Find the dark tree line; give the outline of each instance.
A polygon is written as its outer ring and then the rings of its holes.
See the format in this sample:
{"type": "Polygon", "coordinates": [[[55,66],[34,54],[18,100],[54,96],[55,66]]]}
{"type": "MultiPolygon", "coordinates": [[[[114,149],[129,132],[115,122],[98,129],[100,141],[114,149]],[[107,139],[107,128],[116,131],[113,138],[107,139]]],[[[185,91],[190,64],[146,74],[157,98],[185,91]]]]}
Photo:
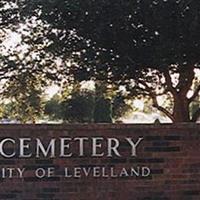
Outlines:
{"type": "Polygon", "coordinates": [[[82,89],[76,86],[68,95],[64,97],[58,96],[60,95],[55,95],[49,100],[45,103],[45,107],[44,114],[50,118],[50,120],[63,120],[64,122],[68,122],[77,123],[75,122],[84,123],[111,123],[118,120],[126,115],[132,111],[132,106],[126,102],[126,98],[119,91],[115,96],[111,98],[107,98],[105,95],[105,91],[90,90],[86,89],[82,89]]]}

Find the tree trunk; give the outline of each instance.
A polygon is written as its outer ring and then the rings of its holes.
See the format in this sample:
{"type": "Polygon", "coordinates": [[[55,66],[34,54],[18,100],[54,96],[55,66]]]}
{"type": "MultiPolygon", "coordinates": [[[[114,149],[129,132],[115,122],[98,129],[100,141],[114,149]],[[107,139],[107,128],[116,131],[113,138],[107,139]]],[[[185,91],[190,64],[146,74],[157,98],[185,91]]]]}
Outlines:
{"type": "Polygon", "coordinates": [[[191,120],[190,121],[189,106],[189,102],[187,98],[186,97],[186,96],[177,95],[174,99],[174,103],[173,114],[174,122],[190,122],[191,120]]]}

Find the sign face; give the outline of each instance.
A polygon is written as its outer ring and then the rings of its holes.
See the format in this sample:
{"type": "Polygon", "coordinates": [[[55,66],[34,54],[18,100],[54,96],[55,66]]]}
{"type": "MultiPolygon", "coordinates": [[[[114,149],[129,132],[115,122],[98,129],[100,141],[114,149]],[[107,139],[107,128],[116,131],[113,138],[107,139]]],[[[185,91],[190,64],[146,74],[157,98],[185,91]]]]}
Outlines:
{"type": "MultiPolygon", "coordinates": [[[[139,145],[144,138],[140,137],[135,141],[131,137],[126,137],[121,141],[117,138],[111,137],[113,138],[108,137],[104,138],[105,137],[69,137],[51,138],[48,142],[48,140],[43,142],[40,138],[36,138],[32,139],[31,137],[19,138],[16,140],[12,138],[5,138],[0,141],[0,155],[5,158],[14,158],[27,159],[33,157],[40,159],[41,157],[47,159],[51,158],[56,159],[73,158],[74,155],[77,155],[77,157],[82,158],[89,156],[92,158],[104,158],[123,157],[123,152],[121,148],[122,143],[127,146],[127,148],[130,152],[125,156],[133,157],[137,157],[137,150],[139,145]],[[8,145],[10,145],[12,150],[11,153],[7,153],[6,150],[8,145]],[[47,144],[43,143],[47,142],[47,144]]],[[[127,177],[139,176],[146,177],[150,175],[150,169],[147,167],[130,167],[127,169],[123,166],[121,170],[117,170],[113,167],[105,167],[95,166],[93,167],[63,167],[63,177],[70,178],[93,177],[97,178],[100,177],[108,178],[127,177]]],[[[26,168],[11,168],[2,168],[1,170],[2,178],[11,178],[16,177],[23,178],[26,172],[26,168]]],[[[38,167],[34,172],[36,178],[50,178],[56,176],[56,171],[54,167],[50,167],[46,169],[38,167]]]]}
{"type": "Polygon", "coordinates": [[[0,142],[0,177],[3,187],[0,188],[0,195],[1,199],[68,199],[102,199],[105,197],[111,199],[146,199],[150,198],[159,199],[178,199],[198,197],[200,194],[199,190],[200,186],[199,180],[199,167],[200,160],[199,156],[200,150],[199,144],[200,140],[200,126],[196,125],[192,126],[188,125],[124,125],[120,124],[114,125],[102,125],[92,124],[90,125],[2,125],[0,128],[1,135],[0,142]],[[173,190],[176,185],[177,190],[173,190]]]}
{"type": "MultiPolygon", "coordinates": [[[[91,153],[90,157],[104,157],[102,156],[111,157],[115,156],[119,157],[123,157],[119,150],[120,146],[120,140],[116,138],[111,138],[107,137],[105,140],[103,137],[73,137],[75,138],[68,137],[64,137],[57,139],[53,138],[49,141],[47,145],[44,145],[40,138],[35,138],[34,141],[30,138],[18,138],[17,141],[11,138],[6,138],[0,141],[0,155],[6,158],[11,158],[16,157],[17,153],[19,158],[30,158],[33,154],[33,152],[27,154],[26,150],[31,150],[31,142],[34,150],[35,158],[39,158],[42,156],[46,158],[57,158],[55,157],[64,158],[68,158],[73,156],[73,154],[78,154],[79,157],[84,157],[87,150],[91,153]],[[5,152],[7,142],[13,145],[13,152],[9,154],[5,152]],[[77,152],[73,153],[70,149],[77,144],[78,146],[77,152]],[[106,153],[102,149],[103,143],[107,144],[106,145],[106,153]],[[91,149],[87,149],[86,143],[91,143],[91,149]],[[58,147],[59,152],[56,156],[56,143],[58,147]],[[18,142],[18,149],[15,147],[18,142]],[[98,154],[98,150],[102,152],[98,154]],[[16,151],[19,150],[19,152],[16,151]]],[[[125,145],[131,147],[130,156],[135,157],[138,145],[142,141],[143,137],[139,137],[135,143],[132,138],[124,138],[125,145]]]]}

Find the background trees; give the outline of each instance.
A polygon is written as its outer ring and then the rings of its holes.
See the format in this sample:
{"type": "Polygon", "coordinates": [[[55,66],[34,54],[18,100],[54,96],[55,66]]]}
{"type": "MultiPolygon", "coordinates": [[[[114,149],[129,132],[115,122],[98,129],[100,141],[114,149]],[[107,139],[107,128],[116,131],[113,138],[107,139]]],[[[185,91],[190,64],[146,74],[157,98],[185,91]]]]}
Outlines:
{"type": "Polygon", "coordinates": [[[128,0],[109,0],[105,1],[99,0],[94,1],[90,0],[84,1],[78,0],[30,1],[18,1],[16,9],[21,18],[14,18],[16,11],[11,10],[14,19],[4,25],[22,22],[26,23],[34,18],[35,22],[31,24],[30,28],[37,24],[34,33],[37,37],[33,36],[29,37],[34,47],[37,42],[42,43],[42,51],[44,56],[40,56],[36,66],[41,62],[42,64],[40,69],[46,78],[60,82],[64,80],[69,82],[86,80],[103,81],[107,87],[114,85],[117,87],[124,86],[128,94],[125,98],[136,97],[147,97],[152,99],[152,105],[162,112],[175,122],[183,122],[196,121],[199,115],[200,111],[198,104],[192,112],[193,104],[199,99],[200,81],[198,74],[199,70],[200,50],[200,20],[199,15],[200,7],[200,3],[196,1],[184,0],[171,1],[167,0],[160,1],[156,0],[136,0],[132,1],[128,0]],[[171,102],[171,107],[162,106],[158,100],[161,96],[171,102]],[[55,65],[55,61],[59,56],[59,64],[55,65]],[[47,58],[49,62],[44,63],[47,58]]]}
{"type": "Polygon", "coordinates": [[[82,123],[87,122],[93,122],[93,116],[95,104],[95,99],[94,92],[92,91],[82,90],[84,91],[78,90],[74,90],[70,95],[70,96],[63,100],[61,104],[62,110],[63,108],[62,116],[63,120],[70,122],[78,122],[82,123]]]}
{"type": "Polygon", "coordinates": [[[10,118],[25,123],[29,121],[30,122],[35,123],[37,119],[38,119],[42,116],[43,112],[44,101],[43,96],[44,96],[44,92],[41,85],[41,81],[39,77],[36,79],[30,75],[24,76],[24,74],[21,75],[17,77],[20,79],[15,79],[11,81],[5,83],[4,88],[3,97],[8,100],[9,100],[9,102],[6,107],[5,105],[5,110],[3,116],[5,118],[10,118]],[[6,112],[8,111],[8,108],[10,112],[6,112]]]}
{"type": "Polygon", "coordinates": [[[107,93],[104,91],[100,91],[101,87],[97,90],[90,90],[86,88],[81,88],[80,85],[75,85],[71,92],[69,88],[65,89],[67,94],[61,95],[54,95],[51,99],[46,102],[44,114],[51,120],[62,120],[66,122],[70,122],[89,123],[93,122],[96,123],[110,123],[115,121],[113,120],[118,120],[123,117],[128,113],[132,111],[132,106],[127,103],[124,98],[126,98],[120,93],[116,95],[110,96],[109,97],[105,95],[107,93]]]}

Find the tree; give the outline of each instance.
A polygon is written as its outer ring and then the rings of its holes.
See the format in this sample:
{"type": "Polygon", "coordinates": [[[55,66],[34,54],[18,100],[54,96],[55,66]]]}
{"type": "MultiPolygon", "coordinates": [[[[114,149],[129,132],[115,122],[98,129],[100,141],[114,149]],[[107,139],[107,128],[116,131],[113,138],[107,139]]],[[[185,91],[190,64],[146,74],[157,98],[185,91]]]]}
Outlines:
{"type": "MultiPolygon", "coordinates": [[[[47,25],[39,41],[50,41],[50,45],[45,45],[44,51],[54,56],[49,58],[52,62],[57,55],[62,59],[62,63],[57,70],[57,74],[61,75],[69,80],[77,80],[79,81],[91,79],[96,80],[106,80],[106,82],[125,86],[127,91],[133,96],[141,95],[150,97],[153,102],[153,106],[167,115],[173,122],[182,122],[195,121],[200,112],[200,107],[191,117],[189,113],[192,102],[199,96],[200,86],[200,81],[194,86],[194,82],[197,77],[195,73],[199,68],[200,34],[200,2],[192,0],[165,0],[161,1],[157,0],[109,0],[105,1],[99,0],[94,1],[90,0],[85,1],[79,0],[58,0],[54,1],[36,0],[18,1],[17,8],[20,17],[15,20],[25,21],[34,17],[37,21],[47,25]],[[169,110],[159,104],[156,98],[163,95],[167,95],[173,104],[173,108],[169,110]],[[191,96],[187,96],[192,87],[193,92],[191,96]]],[[[44,74],[49,74],[47,70],[42,70],[44,74]]],[[[17,13],[12,10],[13,16],[17,13]]],[[[35,38],[31,36],[31,41],[35,38]]],[[[6,69],[2,71],[4,75],[6,69]]],[[[53,76],[55,80],[58,77],[53,76]]],[[[39,59],[44,60],[46,57],[39,59]]],[[[6,24],[10,24],[9,20],[6,24]]]]}
{"type": "Polygon", "coordinates": [[[114,119],[117,120],[121,118],[122,117],[124,117],[132,111],[133,111],[133,107],[128,103],[127,104],[127,100],[126,96],[123,95],[122,92],[119,92],[114,98],[113,100],[112,107],[113,108],[112,111],[114,119]]]}
{"type": "Polygon", "coordinates": [[[1,52],[0,59],[0,80],[3,85],[1,93],[1,97],[8,99],[10,102],[8,107],[11,113],[7,112],[3,113],[8,117],[16,118],[18,120],[24,123],[30,121],[34,122],[43,114],[43,95],[44,89],[50,82],[50,80],[57,80],[56,68],[57,68],[55,56],[45,51],[50,41],[45,36],[48,26],[40,20],[38,20],[33,16],[23,18],[22,9],[24,5],[24,1],[14,1],[10,0],[6,1],[1,1],[0,18],[0,48],[1,52]]]}
{"type": "Polygon", "coordinates": [[[122,117],[123,117],[132,110],[132,106],[127,103],[128,98],[127,97],[127,93],[124,91],[119,89],[119,88],[112,84],[108,84],[106,79],[103,81],[96,81],[95,84],[95,92],[96,98],[95,105],[94,118],[94,122],[105,122],[110,123],[118,120],[122,117]]]}
{"type": "Polygon", "coordinates": [[[26,4],[26,1],[16,1],[10,0],[6,1],[2,0],[0,3],[1,7],[0,12],[0,52],[1,50],[0,59],[0,80],[7,83],[12,82],[16,79],[19,79],[21,75],[29,76],[30,73],[33,77],[40,76],[43,85],[49,84],[49,80],[58,80],[57,70],[57,59],[52,53],[48,53],[47,49],[51,42],[46,36],[48,32],[49,28],[47,24],[33,15],[29,16],[23,14],[23,8],[26,4]]]}
{"type": "Polygon", "coordinates": [[[55,95],[49,100],[45,104],[45,115],[49,116],[50,120],[57,120],[61,119],[68,122],[81,122],[85,123],[85,122],[89,123],[93,122],[98,123],[110,123],[114,120],[117,120],[122,117],[127,113],[133,109],[125,100],[125,96],[119,91],[115,91],[111,87],[109,93],[106,88],[103,84],[96,84],[95,91],[87,88],[81,87],[81,84],[74,84],[76,85],[66,87],[61,96],[55,95]]]}
{"type": "Polygon", "coordinates": [[[20,74],[20,79],[14,80],[4,85],[4,90],[3,95],[5,99],[9,99],[11,107],[11,111],[7,117],[11,117],[23,123],[30,122],[35,123],[38,118],[42,116],[43,112],[43,95],[44,91],[43,91],[39,77],[36,79],[30,75],[25,77],[23,73],[21,76],[20,74]]]}
{"type": "Polygon", "coordinates": [[[35,6],[43,11],[40,18],[49,23],[53,28],[58,30],[57,34],[50,33],[49,35],[54,41],[52,49],[64,59],[69,58],[78,63],[64,70],[65,74],[72,75],[78,80],[92,79],[105,80],[120,85],[125,85],[128,91],[133,95],[142,95],[151,97],[153,101],[153,106],[164,113],[174,122],[182,122],[195,121],[200,109],[197,110],[193,117],[189,115],[189,110],[191,102],[199,96],[200,84],[193,90],[193,94],[189,99],[187,95],[191,88],[195,77],[195,70],[199,69],[200,33],[199,13],[200,9],[200,3],[197,1],[185,0],[176,1],[140,0],[131,1],[111,0],[103,1],[99,0],[95,1],[90,0],[84,1],[78,0],[74,1],[70,0],[66,1],[61,0],[57,1],[41,1],[35,6]],[[173,107],[171,111],[159,105],[157,101],[157,97],[163,95],[168,95],[173,103],[173,107]]]}
{"type": "Polygon", "coordinates": [[[62,115],[64,120],[70,122],[77,122],[82,123],[89,122],[93,122],[93,116],[94,108],[95,102],[94,104],[95,99],[94,94],[92,91],[84,90],[86,91],[74,90],[66,100],[65,98],[61,103],[62,111],[62,115]]]}
{"type": "Polygon", "coordinates": [[[62,100],[60,96],[58,95],[54,95],[51,99],[45,102],[44,114],[48,116],[50,120],[58,120],[62,119],[63,115],[62,117],[62,111],[61,102],[62,100]]]}
{"type": "Polygon", "coordinates": [[[18,22],[19,22],[20,15],[19,14],[19,8],[15,1],[9,0],[1,0],[0,5],[0,25],[1,27],[5,27],[12,26],[12,25],[17,23],[18,22]]]}
{"type": "Polygon", "coordinates": [[[112,108],[110,99],[107,99],[103,97],[96,97],[94,113],[94,122],[97,123],[112,123],[113,119],[112,118],[112,108]]]}

